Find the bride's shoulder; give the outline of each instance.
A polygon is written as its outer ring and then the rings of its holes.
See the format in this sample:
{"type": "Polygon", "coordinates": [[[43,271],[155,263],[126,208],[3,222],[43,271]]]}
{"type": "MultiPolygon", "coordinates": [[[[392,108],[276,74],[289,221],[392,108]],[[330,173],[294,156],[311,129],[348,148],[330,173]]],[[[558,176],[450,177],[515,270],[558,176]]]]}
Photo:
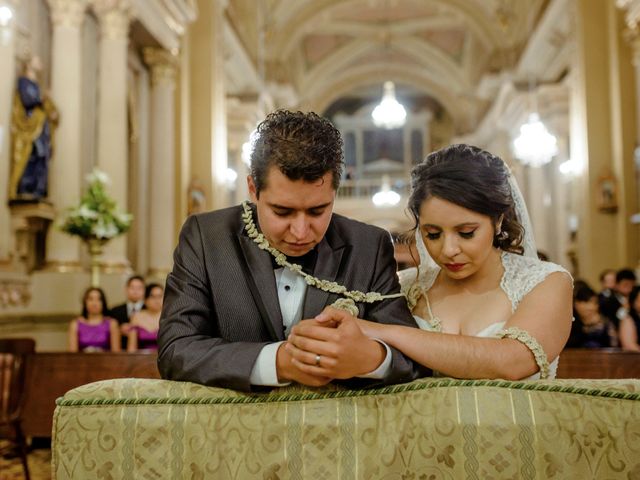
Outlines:
{"type": "Polygon", "coordinates": [[[550,273],[559,272],[565,273],[570,276],[569,272],[563,266],[550,262],[540,260],[536,258],[528,257],[509,252],[503,252],[502,257],[503,264],[506,276],[540,276],[545,279],[550,273]]]}
{"type": "Polygon", "coordinates": [[[504,269],[504,275],[501,282],[501,287],[507,294],[511,300],[514,308],[519,304],[523,297],[539,284],[543,282],[552,274],[558,272],[565,274],[572,281],[570,273],[563,267],[557,264],[508,252],[504,252],[502,258],[504,269]]]}

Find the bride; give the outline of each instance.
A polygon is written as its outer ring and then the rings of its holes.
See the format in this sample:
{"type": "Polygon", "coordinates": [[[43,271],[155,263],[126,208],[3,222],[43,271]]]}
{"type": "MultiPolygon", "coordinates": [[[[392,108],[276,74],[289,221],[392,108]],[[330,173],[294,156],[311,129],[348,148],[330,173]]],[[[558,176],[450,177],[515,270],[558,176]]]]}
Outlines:
{"type": "Polygon", "coordinates": [[[499,378],[513,380],[529,378],[554,378],[560,353],[568,338],[572,316],[572,280],[568,272],[558,265],[538,260],[527,210],[517,185],[503,161],[490,153],[469,145],[453,145],[428,155],[411,173],[412,191],[408,206],[415,220],[416,240],[420,256],[419,267],[400,272],[401,285],[420,330],[409,327],[358,320],[343,311],[329,307],[312,322],[303,322],[292,329],[288,347],[298,365],[311,374],[339,378],[339,365],[331,361],[332,353],[317,342],[314,330],[328,325],[341,327],[355,322],[365,334],[394,347],[437,374],[460,378],[499,378]],[[322,354],[322,366],[312,360],[322,354]]]}

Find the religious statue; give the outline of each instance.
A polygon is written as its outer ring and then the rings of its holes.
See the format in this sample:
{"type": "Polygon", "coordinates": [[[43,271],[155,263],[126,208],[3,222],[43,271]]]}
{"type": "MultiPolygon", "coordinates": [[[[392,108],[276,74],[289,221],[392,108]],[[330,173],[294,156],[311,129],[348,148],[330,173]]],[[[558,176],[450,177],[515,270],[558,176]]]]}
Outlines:
{"type": "Polygon", "coordinates": [[[40,58],[34,55],[25,65],[23,73],[18,79],[12,112],[11,129],[12,136],[11,159],[11,172],[9,190],[9,200],[20,200],[35,201],[46,198],[48,194],[48,169],[53,150],[53,140],[55,128],[58,122],[58,113],[52,101],[48,98],[42,96],[37,77],[42,68],[40,58]]]}
{"type": "Polygon", "coordinates": [[[188,198],[187,213],[189,215],[204,212],[206,207],[206,196],[203,184],[196,178],[193,178],[189,185],[187,194],[188,198]]]}

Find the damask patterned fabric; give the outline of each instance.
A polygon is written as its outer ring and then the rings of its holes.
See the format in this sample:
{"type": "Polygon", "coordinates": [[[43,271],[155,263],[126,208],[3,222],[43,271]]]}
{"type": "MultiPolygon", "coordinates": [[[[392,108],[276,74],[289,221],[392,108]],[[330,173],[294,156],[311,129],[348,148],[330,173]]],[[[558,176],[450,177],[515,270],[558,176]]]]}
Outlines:
{"type": "Polygon", "coordinates": [[[194,479],[425,479],[563,479],[640,478],[640,380],[565,380],[518,382],[431,378],[370,391],[286,389],[270,394],[249,394],[186,383],[157,380],[123,379],[98,382],[74,389],[58,400],[53,429],[52,469],[55,479],[125,479],[148,478],[194,479]]]}

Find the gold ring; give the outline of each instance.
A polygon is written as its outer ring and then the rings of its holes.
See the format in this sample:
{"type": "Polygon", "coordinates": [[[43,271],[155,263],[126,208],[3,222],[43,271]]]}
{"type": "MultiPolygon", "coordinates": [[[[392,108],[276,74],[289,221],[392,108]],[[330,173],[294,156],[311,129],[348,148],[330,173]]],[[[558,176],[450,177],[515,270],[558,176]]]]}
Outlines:
{"type": "Polygon", "coordinates": [[[315,366],[320,366],[321,356],[317,354],[316,353],[315,360],[315,366]]]}

